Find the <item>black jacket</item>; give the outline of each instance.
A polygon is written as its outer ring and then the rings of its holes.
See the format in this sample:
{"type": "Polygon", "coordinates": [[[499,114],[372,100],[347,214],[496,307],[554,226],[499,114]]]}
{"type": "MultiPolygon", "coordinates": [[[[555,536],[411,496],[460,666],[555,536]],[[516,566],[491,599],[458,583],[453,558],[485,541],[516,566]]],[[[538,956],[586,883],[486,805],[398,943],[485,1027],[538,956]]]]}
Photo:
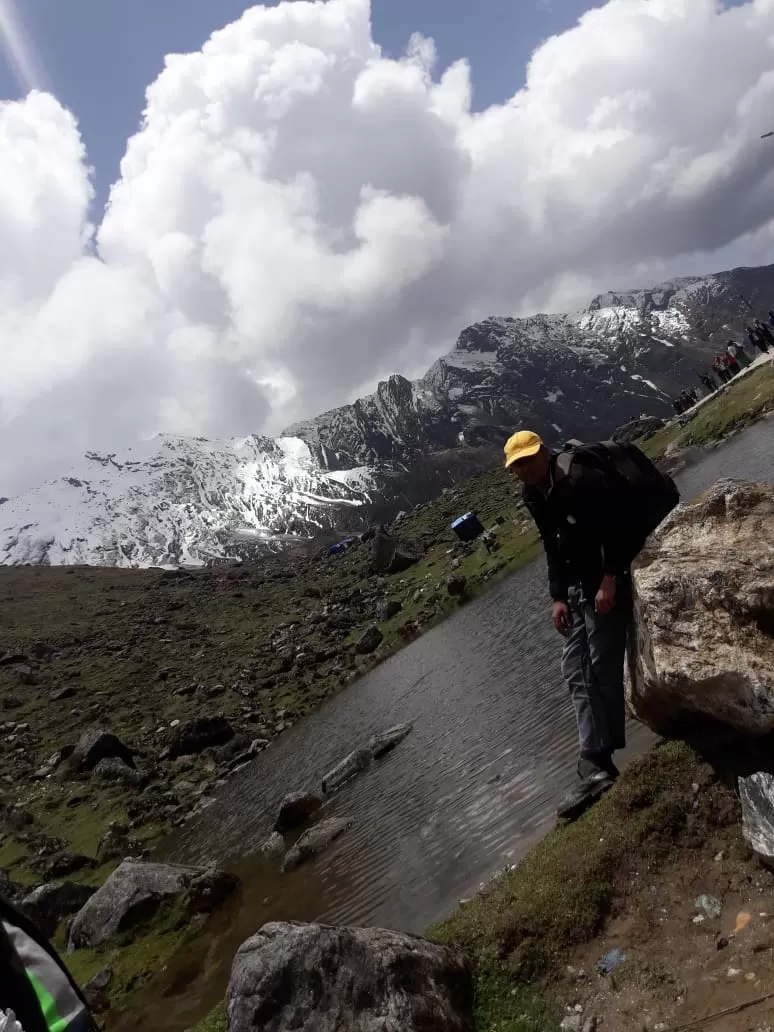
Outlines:
{"type": "Polygon", "coordinates": [[[593,599],[604,575],[628,577],[630,564],[638,547],[632,542],[625,514],[625,503],[620,488],[590,455],[577,451],[568,474],[564,475],[557,468],[557,456],[552,457],[550,483],[547,493],[533,486],[525,486],[523,494],[524,503],[535,521],[544,546],[548,565],[550,594],[554,601],[567,601],[569,586],[582,586],[593,599]]]}

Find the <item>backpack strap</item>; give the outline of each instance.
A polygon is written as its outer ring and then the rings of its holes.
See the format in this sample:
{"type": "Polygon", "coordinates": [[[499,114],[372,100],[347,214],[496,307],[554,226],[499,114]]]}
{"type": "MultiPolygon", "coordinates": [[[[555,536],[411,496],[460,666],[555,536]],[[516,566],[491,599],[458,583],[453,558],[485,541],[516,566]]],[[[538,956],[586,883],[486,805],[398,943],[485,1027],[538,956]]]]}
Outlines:
{"type": "Polygon", "coordinates": [[[0,935],[4,953],[20,975],[24,986],[19,985],[18,992],[29,1006],[28,987],[32,988],[37,1006],[37,1018],[27,1018],[27,1024],[21,1021],[26,1032],[89,1032],[95,1027],[82,993],[54,948],[28,919],[5,900],[0,899],[0,935]]]}

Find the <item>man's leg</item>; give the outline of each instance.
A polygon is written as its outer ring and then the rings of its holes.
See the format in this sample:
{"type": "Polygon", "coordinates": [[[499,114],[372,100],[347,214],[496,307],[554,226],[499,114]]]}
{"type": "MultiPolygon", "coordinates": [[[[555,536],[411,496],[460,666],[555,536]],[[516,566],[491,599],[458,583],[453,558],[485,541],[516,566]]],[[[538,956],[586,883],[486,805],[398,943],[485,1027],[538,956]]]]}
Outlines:
{"type": "Polygon", "coordinates": [[[578,817],[610,788],[617,773],[612,764],[613,741],[605,704],[595,679],[588,636],[588,605],[580,591],[571,590],[568,601],[572,619],[571,631],[566,641],[562,659],[562,671],[570,692],[576,713],[581,755],[578,768],[579,780],[577,787],[558,807],[558,817],[571,820],[578,817]]]}
{"type": "Polygon", "coordinates": [[[568,600],[572,621],[571,631],[566,641],[562,658],[562,673],[568,687],[576,713],[581,757],[612,753],[614,746],[612,730],[609,723],[608,708],[597,683],[593,667],[593,660],[588,629],[593,626],[594,610],[585,600],[579,590],[571,589],[568,600]]]}
{"type": "Polygon", "coordinates": [[[599,614],[590,605],[585,608],[586,632],[593,678],[600,701],[604,709],[611,752],[626,747],[626,713],[624,679],[624,669],[628,627],[631,617],[631,601],[628,586],[619,590],[619,598],[612,612],[604,616],[599,614]]]}

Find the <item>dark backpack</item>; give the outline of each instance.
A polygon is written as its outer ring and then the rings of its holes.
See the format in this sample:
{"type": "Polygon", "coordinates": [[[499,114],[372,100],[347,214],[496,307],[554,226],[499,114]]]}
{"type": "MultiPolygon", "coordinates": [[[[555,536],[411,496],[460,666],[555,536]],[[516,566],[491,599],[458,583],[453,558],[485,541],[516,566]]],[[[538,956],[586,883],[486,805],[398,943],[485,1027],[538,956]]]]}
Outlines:
{"type": "Polygon", "coordinates": [[[34,924],[4,899],[0,898],[0,1018],[11,1010],[24,1032],[91,1032],[96,1028],[82,994],[55,950],[34,924]]]}
{"type": "Polygon", "coordinates": [[[586,445],[572,441],[558,457],[556,466],[563,475],[568,475],[573,462],[581,462],[606,473],[618,487],[622,508],[621,517],[631,529],[632,557],[638,553],[649,536],[678,504],[680,500],[679,490],[671,477],[661,471],[636,445],[607,441],[596,444],[586,445]]]}

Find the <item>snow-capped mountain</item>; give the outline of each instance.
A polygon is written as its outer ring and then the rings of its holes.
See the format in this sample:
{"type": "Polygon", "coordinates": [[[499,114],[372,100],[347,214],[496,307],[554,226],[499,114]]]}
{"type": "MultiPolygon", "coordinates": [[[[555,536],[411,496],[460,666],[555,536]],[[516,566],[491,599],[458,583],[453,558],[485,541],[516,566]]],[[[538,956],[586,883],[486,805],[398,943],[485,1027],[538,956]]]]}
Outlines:
{"type": "Polygon", "coordinates": [[[278,440],[255,436],[218,442],[167,436],[130,448],[124,456],[88,453],[80,469],[16,498],[0,501],[0,564],[83,563],[128,566],[200,564],[315,537],[326,531],[356,529],[431,497],[452,480],[498,461],[502,441],[517,426],[529,426],[555,442],[567,437],[602,438],[622,423],[643,414],[671,414],[670,397],[696,380],[731,336],[741,340],[745,323],[774,307],[774,266],[676,280],[652,289],[599,295],[583,312],[522,318],[490,318],[464,329],[452,351],[438,360],[418,382],[396,375],[379,384],[373,394],[289,428],[278,440]]]}
{"type": "Polygon", "coordinates": [[[117,566],[159,566],[200,565],[257,544],[271,547],[286,539],[297,540],[359,518],[361,509],[371,503],[374,480],[371,470],[358,468],[334,472],[321,470],[308,445],[300,439],[251,437],[222,441],[162,436],[127,450],[126,455],[89,453],[78,471],[4,503],[0,508],[0,564],[93,564],[117,566]]]}
{"type": "Polygon", "coordinates": [[[438,360],[423,378],[413,383],[397,375],[380,384],[375,393],[286,430],[315,445],[321,465],[343,458],[368,464],[386,459],[411,463],[425,451],[453,447],[462,442],[473,445],[500,442],[517,425],[529,425],[549,439],[602,437],[622,423],[643,414],[671,415],[671,398],[685,386],[698,384],[698,374],[708,369],[713,354],[725,349],[728,338],[742,339],[745,322],[774,306],[774,267],[735,270],[701,278],[682,278],[651,289],[599,295],[583,312],[522,318],[490,318],[463,330],[453,351],[438,360]]]}

